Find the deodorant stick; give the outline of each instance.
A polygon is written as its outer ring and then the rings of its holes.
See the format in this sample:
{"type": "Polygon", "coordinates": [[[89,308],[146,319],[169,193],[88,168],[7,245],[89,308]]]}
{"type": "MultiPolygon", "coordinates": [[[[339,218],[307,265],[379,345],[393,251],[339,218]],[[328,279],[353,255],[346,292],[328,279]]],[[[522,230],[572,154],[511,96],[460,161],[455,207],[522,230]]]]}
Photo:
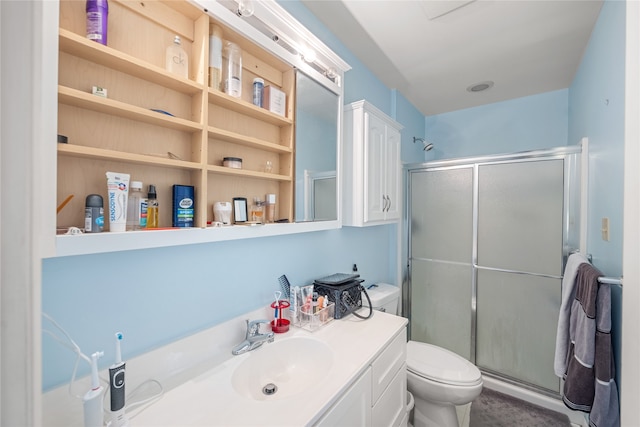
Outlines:
{"type": "Polygon", "coordinates": [[[103,231],[104,222],[103,199],[100,195],[94,194],[86,196],[85,213],[85,233],[98,233],[103,231]]]}

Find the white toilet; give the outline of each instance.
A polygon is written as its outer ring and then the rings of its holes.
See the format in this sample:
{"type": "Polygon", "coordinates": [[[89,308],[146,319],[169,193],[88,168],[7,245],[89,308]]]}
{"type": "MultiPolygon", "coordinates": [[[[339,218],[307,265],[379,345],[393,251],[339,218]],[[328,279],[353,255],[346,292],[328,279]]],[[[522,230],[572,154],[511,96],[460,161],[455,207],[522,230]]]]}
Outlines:
{"type": "MultiPolygon", "coordinates": [[[[424,343],[409,341],[407,345],[407,388],[415,400],[413,423],[414,427],[459,427],[463,420],[459,420],[456,408],[469,404],[481,393],[483,385],[481,373],[475,365],[462,357],[448,350],[432,345],[424,343]]],[[[374,309],[397,315],[399,300],[399,288],[388,284],[376,284],[367,291],[374,309]]],[[[366,297],[363,296],[363,304],[367,304],[366,297]]],[[[468,413],[466,417],[468,423],[468,413]]]]}

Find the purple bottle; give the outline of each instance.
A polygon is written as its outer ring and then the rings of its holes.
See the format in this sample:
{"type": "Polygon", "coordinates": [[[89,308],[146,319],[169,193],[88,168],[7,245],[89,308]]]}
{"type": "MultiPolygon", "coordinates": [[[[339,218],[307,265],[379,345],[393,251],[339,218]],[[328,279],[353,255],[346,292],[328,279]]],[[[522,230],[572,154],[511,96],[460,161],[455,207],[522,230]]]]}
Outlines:
{"type": "Polygon", "coordinates": [[[108,0],[86,0],[86,37],[91,40],[95,41],[107,46],[108,7],[108,0]]]}

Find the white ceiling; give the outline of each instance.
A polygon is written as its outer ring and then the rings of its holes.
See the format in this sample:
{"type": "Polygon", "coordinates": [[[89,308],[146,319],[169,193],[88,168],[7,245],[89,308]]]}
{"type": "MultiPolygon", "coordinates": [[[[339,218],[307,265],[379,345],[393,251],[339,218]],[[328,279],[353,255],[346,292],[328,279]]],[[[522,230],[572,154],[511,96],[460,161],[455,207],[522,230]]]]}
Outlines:
{"type": "Polygon", "coordinates": [[[566,88],[570,85],[580,62],[602,4],[602,0],[411,0],[301,0],[386,86],[396,89],[426,116],[566,88]],[[472,93],[466,90],[469,86],[486,81],[495,82],[490,90],[472,93]]]}

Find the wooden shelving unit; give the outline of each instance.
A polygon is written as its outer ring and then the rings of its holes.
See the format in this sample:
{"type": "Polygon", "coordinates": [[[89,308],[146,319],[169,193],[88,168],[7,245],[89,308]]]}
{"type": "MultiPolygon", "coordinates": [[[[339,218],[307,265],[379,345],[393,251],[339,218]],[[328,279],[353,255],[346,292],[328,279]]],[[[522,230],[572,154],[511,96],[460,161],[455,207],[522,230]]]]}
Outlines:
{"type": "Polygon", "coordinates": [[[171,227],[171,190],[173,184],[194,185],[196,192],[196,227],[203,228],[213,219],[212,206],[215,201],[231,201],[231,197],[262,198],[267,193],[277,194],[277,217],[293,221],[294,124],[294,68],[253,44],[185,1],[147,1],[143,4],[121,0],[110,0],[108,47],[84,38],[85,22],[84,2],[61,0],[60,5],[58,117],[58,132],[68,137],[68,144],[58,143],[58,167],[57,196],[59,203],[72,193],[75,197],[58,215],[58,227],[81,226],[84,222],[84,199],[89,194],[101,194],[106,202],[106,171],[130,173],[132,179],[156,186],[160,203],[160,226],[171,227]],[[208,86],[209,28],[214,23],[224,28],[223,38],[237,42],[243,51],[243,98],[235,98],[208,86]],[[251,85],[255,76],[285,92],[287,99],[287,114],[283,117],[250,103],[251,85]],[[183,47],[189,55],[189,79],[183,79],[164,70],[164,52],[176,34],[181,35],[183,47]],[[221,166],[224,156],[242,157],[243,169],[232,169],[221,166]],[[108,89],[107,99],[91,94],[92,85],[108,89]],[[271,172],[264,169],[266,161],[273,165],[271,172]],[[152,109],[167,111],[170,115],[157,112],[152,109]]]}

